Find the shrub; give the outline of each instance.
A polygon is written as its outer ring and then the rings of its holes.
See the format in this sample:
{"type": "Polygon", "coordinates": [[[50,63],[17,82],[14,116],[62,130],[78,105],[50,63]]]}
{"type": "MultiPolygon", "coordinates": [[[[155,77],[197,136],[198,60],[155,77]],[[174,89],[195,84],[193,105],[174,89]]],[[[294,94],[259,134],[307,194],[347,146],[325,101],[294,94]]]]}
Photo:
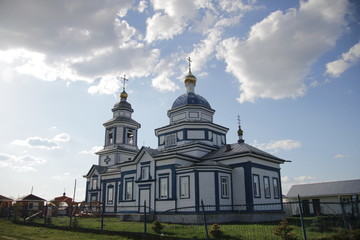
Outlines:
{"type": "Polygon", "coordinates": [[[276,235],[280,237],[281,237],[282,240],[296,240],[297,238],[297,236],[291,231],[293,231],[293,227],[289,226],[287,219],[286,220],[285,218],[281,220],[278,226],[274,228],[272,232],[276,235]]]}
{"type": "Polygon", "coordinates": [[[152,228],[155,232],[159,234],[164,227],[160,222],[156,220],[153,224],[152,227],[152,228]]]}
{"type": "Polygon", "coordinates": [[[209,232],[211,236],[212,236],[216,239],[221,239],[223,236],[223,232],[224,231],[220,230],[220,226],[217,224],[213,224],[210,228],[209,232]]]}

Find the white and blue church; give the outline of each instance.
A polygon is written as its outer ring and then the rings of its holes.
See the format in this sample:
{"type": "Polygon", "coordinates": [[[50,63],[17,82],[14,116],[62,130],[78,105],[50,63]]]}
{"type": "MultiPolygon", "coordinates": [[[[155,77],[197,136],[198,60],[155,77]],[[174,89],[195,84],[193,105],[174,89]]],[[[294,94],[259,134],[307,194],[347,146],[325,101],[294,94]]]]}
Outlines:
{"type": "Polygon", "coordinates": [[[104,214],[123,216],[137,216],[144,212],[144,203],[147,207],[147,211],[155,219],[165,222],[178,222],[185,219],[187,223],[198,223],[202,212],[202,205],[214,222],[247,221],[259,221],[266,220],[269,212],[281,214],[282,210],[281,178],[280,167],[286,160],[281,159],[245,143],[242,130],[239,123],[238,135],[240,139],[235,143],[228,144],[225,137],[229,129],[213,122],[214,110],[206,99],[195,92],[197,79],[192,73],[189,65],[189,73],[185,76],[184,81],[186,92],[177,98],[168,112],[169,124],[155,129],[158,145],[156,149],[148,147],[138,147],[138,134],[141,124],[132,119],[133,108],[127,100],[128,96],[124,88],[120,95],[120,101],[112,107],[113,117],[103,124],[105,128],[105,143],[103,149],[96,153],[99,157],[98,164],[92,166],[86,175],[86,203],[102,203],[104,214]]]}

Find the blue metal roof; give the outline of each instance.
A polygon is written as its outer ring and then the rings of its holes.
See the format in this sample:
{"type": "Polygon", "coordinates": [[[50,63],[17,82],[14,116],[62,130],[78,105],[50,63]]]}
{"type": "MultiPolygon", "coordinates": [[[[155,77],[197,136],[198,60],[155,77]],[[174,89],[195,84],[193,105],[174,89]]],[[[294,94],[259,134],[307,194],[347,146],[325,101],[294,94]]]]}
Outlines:
{"type": "Polygon", "coordinates": [[[172,106],[172,109],[183,106],[188,105],[199,105],[209,109],[211,109],[211,107],[207,100],[203,97],[199,95],[192,92],[188,93],[186,93],[178,97],[174,102],[172,106]]]}

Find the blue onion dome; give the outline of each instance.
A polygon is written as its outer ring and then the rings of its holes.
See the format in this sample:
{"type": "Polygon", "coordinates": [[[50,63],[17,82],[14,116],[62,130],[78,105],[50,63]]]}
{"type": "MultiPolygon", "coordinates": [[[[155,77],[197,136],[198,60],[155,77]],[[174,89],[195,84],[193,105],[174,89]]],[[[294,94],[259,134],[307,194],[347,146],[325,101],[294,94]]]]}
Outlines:
{"type": "Polygon", "coordinates": [[[207,100],[203,97],[193,92],[188,92],[190,93],[186,93],[178,97],[174,102],[172,106],[172,109],[187,105],[196,105],[201,106],[206,108],[211,109],[211,107],[207,100]]]}

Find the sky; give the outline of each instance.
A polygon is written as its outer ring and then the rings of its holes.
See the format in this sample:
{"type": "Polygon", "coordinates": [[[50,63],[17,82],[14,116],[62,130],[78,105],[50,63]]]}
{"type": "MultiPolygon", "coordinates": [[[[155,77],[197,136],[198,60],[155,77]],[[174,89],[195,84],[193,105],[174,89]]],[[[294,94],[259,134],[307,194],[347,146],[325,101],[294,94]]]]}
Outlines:
{"type": "Polygon", "coordinates": [[[227,143],[237,143],[238,114],[240,116],[245,142],[281,158],[291,161],[281,165],[282,189],[285,195],[292,184],[356,179],[360,179],[360,106],[360,2],[356,0],[271,0],[217,0],[122,0],[114,1],[74,0],[54,1],[0,0],[0,194],[14,199],[32,193],[49,201],[65,193],[80,202],[85,199],[85,181],[83,177],[98,160],[94,153],[104,146],[105,129],[102,124],[112,118],[112,108],[119,98],[122,87],[121,77],[125,75],[130,80],[126,83],[127,99],[134,109],[133,119],[140,123],[138,146],[158,147],[154,129],[170,124],[167,113],[175,99],[186,91],[182,79],[188,72],[187,56],[192,58],[192,72],[197,78],[196,93],[206,98],[215,112],[214,123],[228,127],[227,143]]]}

